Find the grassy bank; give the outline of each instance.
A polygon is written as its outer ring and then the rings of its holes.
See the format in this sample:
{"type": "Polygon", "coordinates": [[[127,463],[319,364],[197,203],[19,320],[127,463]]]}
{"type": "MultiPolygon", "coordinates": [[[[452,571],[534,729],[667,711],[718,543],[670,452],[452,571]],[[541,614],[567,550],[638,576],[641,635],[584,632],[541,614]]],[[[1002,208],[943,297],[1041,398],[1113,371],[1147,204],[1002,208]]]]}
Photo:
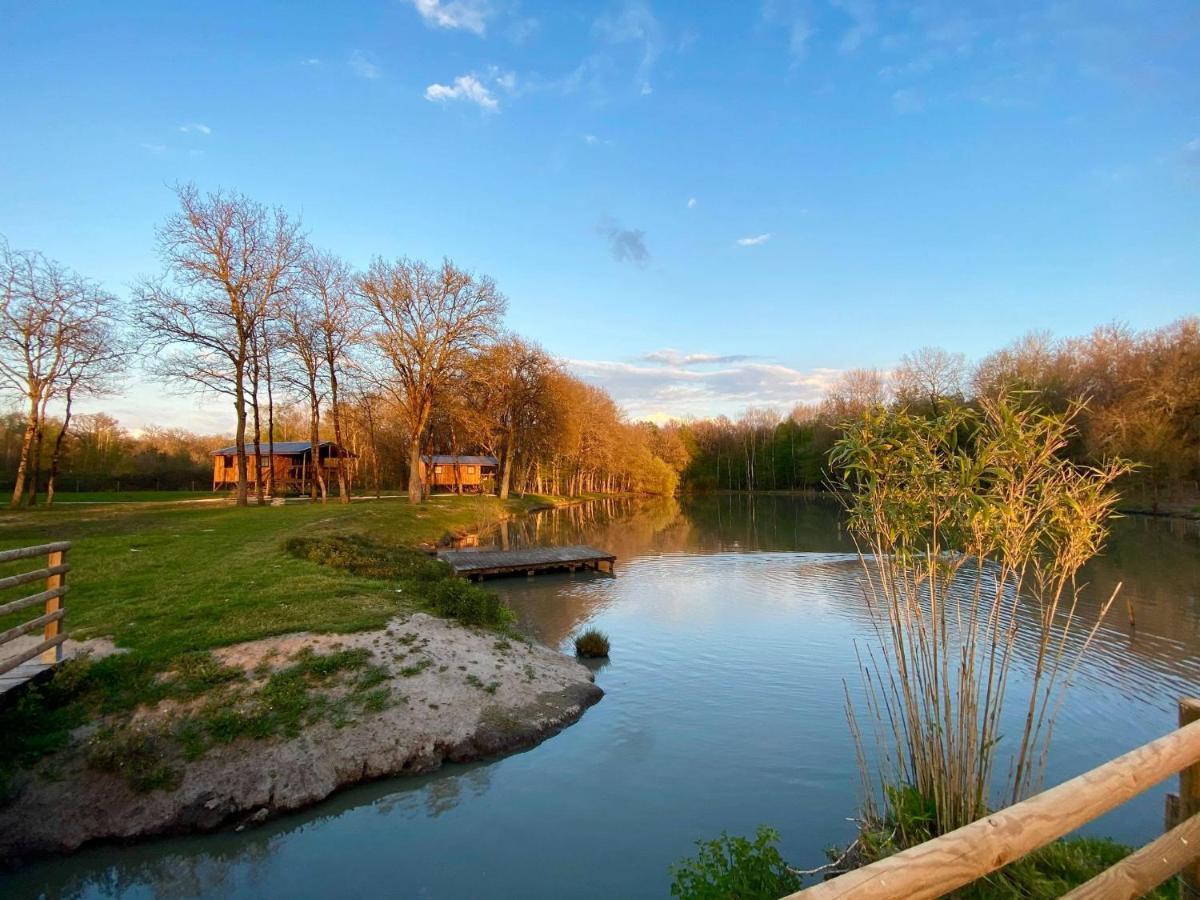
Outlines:
{"type": "MultiPolygon", "coordinates": [[[[128,773],[170,771],[171,779],[154,777],[139,788],[170,787],[179,771],[154,762],[211,742],[240,736],[265,737],[346,713],[346,703],[326,695],[330,689],[348,690],[313,674],[334,660],[301,658],[254,690],[242,687],[243,677],[216,662],[208,651],[221,646],[295,632],[341,633],[382,628],[394,615],[423,609],[473,625],[495,626],[507,621],[508,611],[492,594],[449,575],[449,570],[418,549],[448,534],[477,529],[548,503],[550,498],[441,497],[416,507],[401,499],[324,505],[312,504],[241,508],[227,505],[153,503],[64,507],[0,514],[0,549],[64,540],[72,541],[67,627],[74,640],[108,636],[125,652],[94,662],[74,662],[60,667],[50,681],[0,709],[0,803],[6,798],[18,769],[36,767],[42,777],[51,754],[70,746],[74,729],[89,722],[103,722],[105,728],[93,740],[88,763],[102,770],[106,754],[139,760],[128,773]],[[165,700],[200,704],[201,711],[169,734],[148,735],[130,725],[136,710],[165,700]],[[230,688],[240,689],[242,715],[230,726],[230,688]],[[291,719],[271,726],[281,709],[290,711],[291,719]]],[[[365,709],[385,703],[366,682],[362,693],[349,693],[365,709]]],[[[0,630],[30,617],[22,611],[0,620],[0,630]]]]}
{"type": "MultiPolygon", "coordinates": [[[[156,658],[294,631],[351,631],[379,627],[398,612],[417,608],[424,598],[397,592],[392,585],[377,577],[364,577],[288,553],[285,546],[289,539],[351,533],[381,544],[404,547],[437,540],[446,533],[478,528],[546,502],[541,497],[502,502],[492,497],[443,497],[414,508],[403,500],[366,501],[347,505],[291,504],[279,507],[147,504],[44,509],[0,514],[0,549],[59,540],[73,540],[67,624],[74,639],[111,636],[119,646],[156,658]]],[[[0,629],[16,622],[0,620],[0,629]]]]}

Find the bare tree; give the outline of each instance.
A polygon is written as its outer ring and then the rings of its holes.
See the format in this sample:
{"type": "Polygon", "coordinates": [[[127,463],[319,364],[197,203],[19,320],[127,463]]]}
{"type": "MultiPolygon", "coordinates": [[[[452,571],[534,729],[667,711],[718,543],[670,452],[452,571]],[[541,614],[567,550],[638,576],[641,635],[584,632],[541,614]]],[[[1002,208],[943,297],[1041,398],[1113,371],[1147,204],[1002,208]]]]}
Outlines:
{"type": "Polygon", "coordinates": [[[114,330],[115,299],[92,282],[35,252],[12,251],[7,244],[0,244],[0,389],[20,399],[27,410],[11,504],[35,501],[47,409],[50,403],[65,395],[68,415],[55,445],[54,474],[65,431],[68,427],[72,397],[83,392],[100,392],[117,367],[122,352],[114,330]]]}
{"type": "Polygon", "coordinates": [[[151,370],[164,379],[231,397],[236,415],[237,504],[247,505],[247,466],[246,443],[247,398],[256,388],[251,382],[254,345],[272,305],[282,297],[295,274],[302,247],[297,225],[280,209],[270,210],[239,194],[216,192],[203,196],[191,184],[177,188],[180,209],[156,231],[165,273],[160,279],[143,281],[138,290],[137,326],[158,357],[151,370]]]}
{"type": "MultiPolygon", "coordinates": [[[[319,351],[324,367],[324,377],[329,393],[329,408],[336,445],[343,447],[342,423],[341,380],[352,348],[361,341],[364,325],[361,310],[353,300],[354,278],[345,262],[335,255],[309,249],[302,264],[301,288],[310,297],[315,327],[319,337],[319,351]]],[[[343,456],[340,449],[335,457],[335,471],[338,482],[339,502],[350,503],[350,483],[343,456]]]]}
{"type": "Polygon", "coordinates": [[[931,412],[937,414],[943,400],[962,397],[967,368],[965,355],[958,353],[953,353],[937,347],[924,347],[903,356],[894,374],[897,396],[901,403],[910,404],[927,401],[931,412]]]}
{"type": "Polygon", "coordinates": [[[403,259],[390,263],[377,258],[357,285],[362,296],[379,318],[370,336],[373,345],[392,370],[393,379],[387,379],[381,384],[394,396],[408,432],[409,448],[408,495],[411,503],[419,503],[424,498],[420,470],[422,442],[438,392],[454,374],[461,371],[472,352],[481,348],[495,333],[507,303],[490,278],[473,276],[446,260],[436,269],[419,262],[403,259]]]}
{"type": "Polygon", "coordinates": [[[304,394],[309,406],[309,431],[313,468],[310,497],[326,502],[327,488],[319,456],[320,430],[320,409],[323,396],[322,376],[324,369],[323,342],[318,324],[319,312],[306,292],[294,292],[282,308],[280,317],[282,330],[281,341],[293,365],[287,379],[304,394]]]}
{"type": "Polygon", "coordinates": [[[886,404],[888,397],[887,386],[883,376],[877,369],[852,369],[841,373],[828,389],[821,405],[821,412],[827,420],[836,423],[844,422],[857,417],[866,410],[886,404]]]}

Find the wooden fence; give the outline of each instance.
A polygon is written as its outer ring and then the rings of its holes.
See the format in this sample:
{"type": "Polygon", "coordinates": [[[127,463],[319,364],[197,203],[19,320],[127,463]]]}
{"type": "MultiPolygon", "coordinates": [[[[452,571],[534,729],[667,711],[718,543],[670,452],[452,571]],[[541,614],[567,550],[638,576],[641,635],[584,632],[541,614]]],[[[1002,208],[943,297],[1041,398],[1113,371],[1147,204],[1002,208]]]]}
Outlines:
{"type": "Polygon", "coordinates": [[[1180,774],[1180,794],[1168,796],[1165,834],[1065,896],[1074,900],[1139,897],[1178,873],[1183,873],[1182,898],[1200,897],[1200,700],[1186,699],[1179,703],[1179,729],[1075,778],[947,834],[789,896],[786,900],[901,900],[939,897],[982,877],[1077,829],[1176,773],[1180,774]]]}
{"type": "Polygon", "coordinates": [[[66,558],[71,545],[68,541],[48,544],[0,552],[0,564],[46,556],[46,566],[6,577],[0,578],[0,591],[36,582],[44,582],[44,590],[17,600],[0,603],[0,616],[34,607],[41,607],[42,613],[34,618],[0,633],[0,646],[39,628],[43,628],[43,640],[33,647],[0,661],[0,676],[39,656],[43,664],[52,665],[62,659],[62,645],[67,637],[62,625],[66,612],[63,601],[68,589],[65,576],[71,570],[66,558]]]}

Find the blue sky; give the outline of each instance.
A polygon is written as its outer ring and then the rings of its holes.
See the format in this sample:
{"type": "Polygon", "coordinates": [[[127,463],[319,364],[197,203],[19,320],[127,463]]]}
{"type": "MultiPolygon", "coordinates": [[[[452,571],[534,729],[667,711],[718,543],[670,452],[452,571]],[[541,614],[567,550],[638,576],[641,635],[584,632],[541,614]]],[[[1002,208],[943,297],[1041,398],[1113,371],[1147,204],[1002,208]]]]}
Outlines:
{"type": "MultiPolygon", "coordinates": [[[[313,241],[363,265],[374,255],[442,258],[494,276],[510,299],[509,324],[608,387],[634,416],[699,415],[813,399],[836,370],[859,366],[890,367],[907,350],[934,343],[977,357],[1035,328],[1073,335],[1113,320],[1148,328],[1200,310],[1200,9],[1194,1],[896,2],[889,0],[769,0],[765,3],[535,2],[528,0],[394,0],[335,5],[286,2],[48,2],[0,0],[0,99],[6,135],[0,143],[0,231],[14,246],[38,248],[123,293],[138,275],[154,272],[153,227],[171,210],[174,181],[233,188],[301,214],[313,241]]],[[[128,398],[101,402],[131,425],[152,421],[228,429],[231,417],[220,405],[156,399],[162,392],[133,384],[128,398]]]]}

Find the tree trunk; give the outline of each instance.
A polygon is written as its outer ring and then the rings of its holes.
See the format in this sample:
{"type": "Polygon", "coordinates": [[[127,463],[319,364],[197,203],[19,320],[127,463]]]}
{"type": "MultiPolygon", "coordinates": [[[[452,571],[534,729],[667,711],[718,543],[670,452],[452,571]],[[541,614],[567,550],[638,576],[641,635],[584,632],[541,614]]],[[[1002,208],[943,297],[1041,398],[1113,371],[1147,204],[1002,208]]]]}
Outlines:
{"type": "Polygon", "coordinates": [[[309,381],[310,403],[310,454],[312,462],[312,477],[311,498],[315,501],[319,497],[321,503],[327,502],[327,488],[321,463],[319,445],[319,400],[314,379],[310,377],[309,381]]]}
{"type": "Polygon", "coordinates": [[[70,425],[72,413],[72,392],[69,386],[65,393],[65,411],[62,426],[56,438],[51,460],[47,484],[46,506],[52,506],[54,499],[62,451],[66,436],[70,425]]]}
{"type": "Polygon", "coordinates": [[[244,376],[244,370],[240,368],[236,376],[235,395],[236,431],[235,438],[238,478],[236,502],[238,506],[244,507],[248,505],[248,489],[247,485],[248,471],[245,436],[246,430],[246,418],[244,376]]]}
{"type": "Polygon", "coordinates": [[[255,462],[255,491],[256,501],[259,506],[264,505],[262,455],[261,450],[261,428],[260,409],[258,399],[258,380],[259,374],[257,361],[253,367],[253,385],[251,393],[251,401],[253,420],[253,443],[255,462]]]}
{"type": "MultiPolygon", "coordinates": [[[[351,502],[350,490],[347,477],[345,462],[341,454],[343,445],[342,440],[341,422],[337,380],[335,363],[330,358],[329,362],[330,408],[334,432],[334,440],[338,450],[335,462],[339,493],[339,502],[346,504],[351,502]]],[[[376,479],[376,492],[378,496],[378,479],[376,479]]]]}
{"type": "Polygon", "coordinates": [[[267,494],[274,497],[275,485],[273,396],[270,355],[264,335],[264,346],[266,351],[264,355],[268,405],[268,455],[267,494]]]}
{"type": "Polygon", "coordinates": [[[37,429],[37,424],[39,404],[38,398],[34,396],[31,400],[30,408],[22,441],[18,466],[10,506],[16,507],[20,506],[22,502],[31,461],[31,454],[37,429]]]}
{"type": "Polygon", "coordinates": [[[422,480],[420,471],[421,459],[421,440],[420,433],[416,432],[410,439],[409,476],[408,474],[407,492],[410,503],[417,504],[422,503],[422,480]]]}
{"type": "Polygon", "coordinates": [[[503,500],[509,497],[511,483],[512,469],[514,464],[515,452],[515,447],[512,447],[511,440],[504,453],[503,465],[501,479],[499,489],[499,498],[503,500]]]}

